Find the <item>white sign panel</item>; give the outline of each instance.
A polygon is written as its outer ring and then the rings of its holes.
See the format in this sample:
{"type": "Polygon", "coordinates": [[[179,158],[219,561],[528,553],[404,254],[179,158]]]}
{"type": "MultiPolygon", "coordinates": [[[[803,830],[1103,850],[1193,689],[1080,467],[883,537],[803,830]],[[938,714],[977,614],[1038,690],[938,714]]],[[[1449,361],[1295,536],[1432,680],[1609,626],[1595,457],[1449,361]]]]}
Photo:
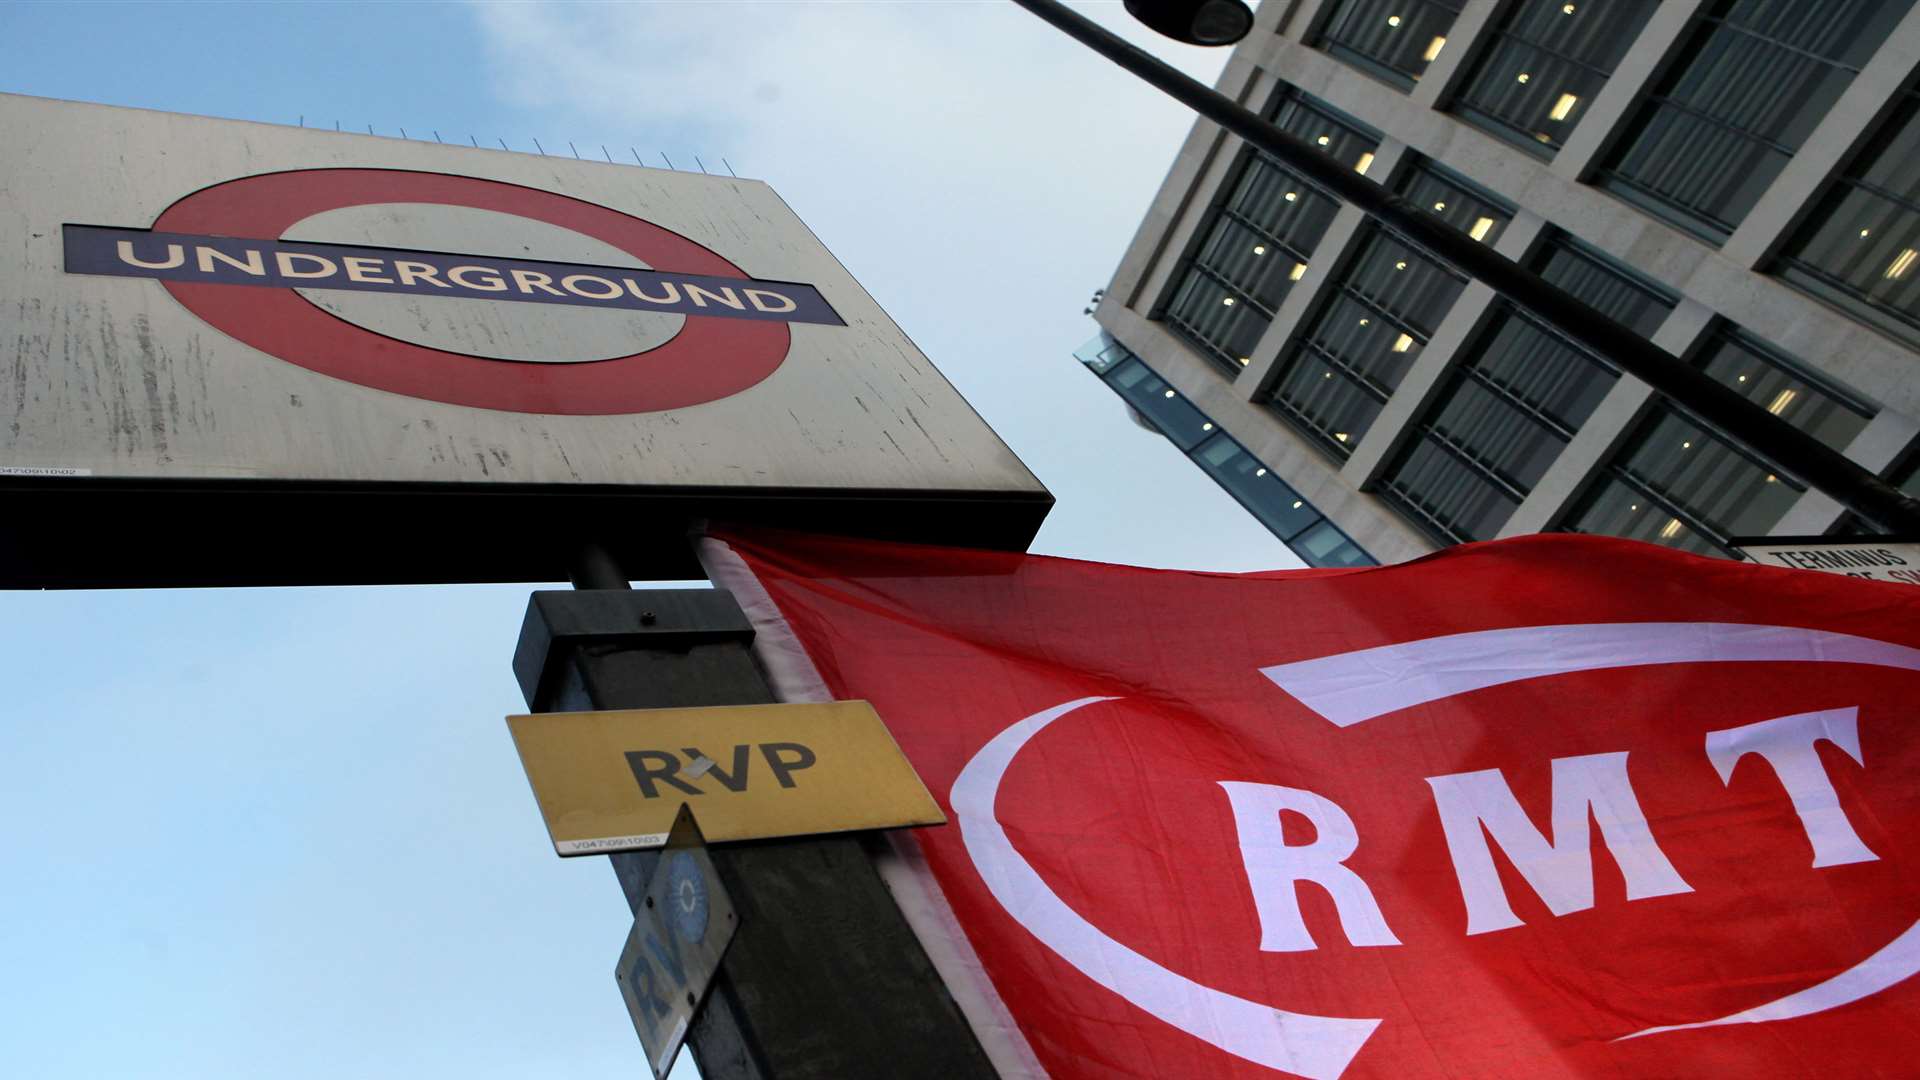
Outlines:
{"type": "Polygon", "coordinates": [[[0,123],[15,150],[0,157],[0,299],[9,320],[0,355],[0,487],[89,493],[152,484],[220,493],[293,483],[335,493],[410,484],[415,496],[481,491],[674,495],[676,514],[754,517],[760,496],[827,502],[906,496],[1019,507],[1028,536],[1050,500],[1043,488],[780,198],[762,181],[0,95],[0,123]]]}
{"type": "Polygon", "coordinates": [[[1824,572],[1866,579],[1920,585],[1920,543],[1893,543],[1864,539],[1857,541],[1842,540],[1792,543],[1748,543],[1737,549],[1758,564],[1824,572]]]}

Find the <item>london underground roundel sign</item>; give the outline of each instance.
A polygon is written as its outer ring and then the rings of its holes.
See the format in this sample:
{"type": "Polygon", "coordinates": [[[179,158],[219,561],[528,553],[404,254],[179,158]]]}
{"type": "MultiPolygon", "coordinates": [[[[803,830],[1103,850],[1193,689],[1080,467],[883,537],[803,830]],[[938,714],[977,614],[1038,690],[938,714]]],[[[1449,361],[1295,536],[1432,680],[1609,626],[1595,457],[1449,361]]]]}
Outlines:
{"type": "Polygon", "coordinates": [[[545,579],[582,532],[621,537],[623,561],[684,560],[683,523],[694,518],[830,522],[836,530],[1024,546],[1053,502],[1041,484],[777,191],[758,179],[0,95],[0,124],[34,152],[0,156],[0,293],[9,319],[0,346],[0,586],[46,588],[545,579]],[[259,518],[267,506],[297,507],[304,525],[258,543],[259,518]],[[132,521],[165,521],[129,545],[124,529],[132,521]]]}
{"type": "Polygon", "coordinates": [[[697,405],[739,393],[771,375],[788,356],[791,321],[840,322],[818,292],[805,284],[757,280],[715,251],[655,223],[568,196],[496,180],[393,169],[335,168],[287,171],[241,178],[196,191],[165,209],[148,230],[70,225],[65,230],[68,272],[157,277],[177,300],[206,323],[263,352],[316,372],[373,388],[451,404],[515,412],[588,415],[646,412],[697,405]],[[427,304],[456,300],[551,304],[684,315],[679,331],[662,344],[630,354],[571,363],[479,356],[397,339],[345,320],[310,301],[299,289],[335,289],[405,294],[427,304]],[[604,243],[645,263],[647,270],[282,240],[292,226],[326,212],[385,204],[424,204],[494,212],[553,226],[604,243]]]}

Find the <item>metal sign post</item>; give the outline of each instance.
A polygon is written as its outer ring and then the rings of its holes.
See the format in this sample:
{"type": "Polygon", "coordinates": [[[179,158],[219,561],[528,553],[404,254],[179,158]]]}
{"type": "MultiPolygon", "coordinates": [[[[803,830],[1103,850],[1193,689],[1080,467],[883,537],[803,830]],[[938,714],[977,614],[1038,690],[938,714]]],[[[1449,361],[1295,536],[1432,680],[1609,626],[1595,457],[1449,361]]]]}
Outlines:
{"type": "MultiPolygon", "coordinates": [[[[0,124],[34,153],[0,155],[0,287],[11,320],[0,343],[0,499],[0,588],[308,585],[549,580],[571,557],[582,592],[534,595],[515,665],[536,712],[762,704],[773,700],[745,647],[752,631],[726,592],[629,592],[620,565],[662,578],[698,573],[684,533],[699,518],[1020,551],[1030,542],[1053,498],[775,192],[756,181],[0,95],[0,124]]],[[[869,859],[870,833],[747,841],[712,852],[714,880],[738,904],[739,929],[688,1032],[707,1077],[992,1076],[992,1068],[869,859]]],[[[657,853],[612,856],[630,905],[642,912],[657,853]]],[[[791,778],[800,760],[776,746],[764,767],[791,778]]],[[[716,781],[745,770],[727,759],[693,764],[716,781]]],[[[851,830],[931,817],[843,822],[851,830]]]]}
{"type": "MultiPolygon", "coordinates": [[[[710,849],[716,875],[738,909],[739,925],[705,1004],[690,1021],[689,1040],[704,1076],[712,1080],[832,1080],[875,1075],[973,1080],[997,1076],[970,1027],[876,872],[868,854],[873,835],[853,833],[794,839],[750,841],[710,849]]],[[[513,664],[532,711],[543,712],[766,703],[774,698],[747,649],[754,633],[733,597],[723,590],[629,590],[607,558],[582,558],[574,592],[535,592],[513,664]]],[[[608,856],[637,917],[645,908],[646,891],[661,860],[658,851],[629,851],[608,856]]]]}

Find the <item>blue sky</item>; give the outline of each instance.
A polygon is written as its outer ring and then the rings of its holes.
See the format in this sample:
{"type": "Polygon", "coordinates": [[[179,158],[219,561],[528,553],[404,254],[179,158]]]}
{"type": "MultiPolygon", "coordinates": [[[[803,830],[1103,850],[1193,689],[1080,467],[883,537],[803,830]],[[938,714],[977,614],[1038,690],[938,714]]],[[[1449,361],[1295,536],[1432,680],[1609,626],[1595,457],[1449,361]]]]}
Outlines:
{"type": "MultiPolygon", "coordinates": [[[[629,920],[611,873],[597,860],[554,859],[500,718],[523,707],[508,667],[528,587],[479,586],[0,594],[0,973],[0,1061],[17,1077],[629,1077],[644,1064],[610,976],[629,920]]],[[[632,147],[770,180],[1061,500],[1035,551],[1206,570],[1295,565],[1290,555],[1163,441],[1126,422],[1120,404],[1067,355],[1095,329],[1079,310],[1110,273],[1190,122],[1183,112],[1006,3],[435,4],[45,3],[0,4],[0,37],[11,44],[0,91],[276,122],[507,143],[518,151],[632,147]]],[[[1151,47],[1210,81],[1223,56],[1156,43],[1151,47]]],[[[1086,7],[1110,25],[1126,21],[1113,2],[1086,7]]]]}

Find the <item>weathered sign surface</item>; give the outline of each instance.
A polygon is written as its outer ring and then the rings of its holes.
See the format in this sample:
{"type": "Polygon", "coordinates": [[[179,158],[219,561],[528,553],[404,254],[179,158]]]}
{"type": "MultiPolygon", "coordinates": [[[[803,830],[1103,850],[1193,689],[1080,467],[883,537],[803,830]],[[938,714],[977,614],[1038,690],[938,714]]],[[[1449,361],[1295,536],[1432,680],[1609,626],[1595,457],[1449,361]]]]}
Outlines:
{"type": "Polygon", "coordinates": [[[0,158],[0,311],[0,488],[10,506],[0,530],[0,585],[231,584],[310,581],[553,580],[578,535],[668,537],[687,519],[706,516],[1021,547],[1051,502],[1041,486],[780,198],[761,181],[0,95],[0,121],[14,149],[0,158]]]}

